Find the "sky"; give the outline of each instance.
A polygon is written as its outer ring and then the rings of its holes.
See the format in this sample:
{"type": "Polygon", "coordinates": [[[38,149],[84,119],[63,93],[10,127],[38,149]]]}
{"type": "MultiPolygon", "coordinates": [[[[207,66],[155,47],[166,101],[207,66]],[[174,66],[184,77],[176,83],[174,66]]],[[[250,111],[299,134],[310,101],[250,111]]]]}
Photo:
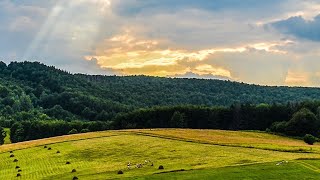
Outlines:
{"type": "Polygon", "coordinates": [[[0,0],[0,60],[8,63],[12,61],[36,61],[75,73],[111,75],[145,75],[167,77],[180,77],[230,80],[265,85],[308,86],[320,87],[320,0],[270,0],[266,1],[254,0],[47,0],[43,1],[35,0],[0,0]]]}

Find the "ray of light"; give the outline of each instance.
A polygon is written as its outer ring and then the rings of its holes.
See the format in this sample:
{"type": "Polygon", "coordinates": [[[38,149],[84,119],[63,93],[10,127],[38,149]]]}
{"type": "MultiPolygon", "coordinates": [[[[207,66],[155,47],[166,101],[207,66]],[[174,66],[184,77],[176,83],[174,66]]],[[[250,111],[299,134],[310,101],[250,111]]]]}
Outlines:
{"type": "Polygon", "coordinates": [[[58,0],[51,10],[47,18],[43,24],[35,37],[31,43],[24,54],[23,59],[26,60],[30,60],[36,58],[47,47],[52,48],[56,48],[54,43],[56,39],[65,39],[66,43],[64,45],[70,53],[76,51],[87,51],[92,46],[101,26],[103,18],[102,17],[107,10],[111,3],[109,0],[58,0]],[[78,8],[82,7],[86,6],[84,12],[79,10],[78,8]],[[95,9],[99,9],[100,11],[98,14],[95,9]],[[68,22],[71,18],[73,22],[68,22]],[[85,19],[82,18],[85,16],[85,19]]]}
{"type": "Polygon", "coordinates": [[[47,35],[52,27],[56,22],[58,18],[58,16],[62,13],[63,9],[64,6],[66,2],[65,2],[61,0],[57,1],[55,6],[52,9],[47,19],[40,29],[36,36],[29,46],[26,52],[24,53],[23,60],[27,60],[30,58],[32,58],[33,54],[36,52],[39,45],[47,35]]]}

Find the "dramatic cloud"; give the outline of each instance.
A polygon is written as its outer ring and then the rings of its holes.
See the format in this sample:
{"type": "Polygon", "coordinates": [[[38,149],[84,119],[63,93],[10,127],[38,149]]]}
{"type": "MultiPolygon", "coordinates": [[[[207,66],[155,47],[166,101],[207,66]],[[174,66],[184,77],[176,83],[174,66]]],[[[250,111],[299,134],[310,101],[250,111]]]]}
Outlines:
{"type": "Polygon", "coordinates": [[[288,19],[272,23],[271,26],[275,27],[275,28],[284,33],[289,34],[295,36],[299,38],[302,38],[314,41],[320,41],[320,15],[318,15],[312,20],[307,20],[305,19],[301,16],[292,17],[288,19]]]}
{"type": "MultiPolygon", "coordinates": [[[[291,41],[275,42],[270,42],[251,44],[247,44],[241,47],[221,48],[203,49],[194,51],[183,49],[172,49],[168,48],[167,41],[163,40],[150,40],[135,37],[131,35],[129,31],[124,34],[117,35],[106,40],[99,46],[95,53],[95,56],[86,56],[86,60],[97,59],[99,65],[103,68],[109,68],[119,71],[123,74],[129,75],[136,74],[142,74],[162,76],[170,76],[180,74],[184,74],[189,72],[193,72],[199,75],[208,75],[219,76],[228,78],[232,78],[230,70],[221,67],[223,65],[215,66],[209,63],[204,63],[210,56],[214,56],[216,54],[236,54],[239,56],[254,54],[253,51],[261,51],[267,54],[277,54],[282,55],[287,53],[276,48],[287,45],[291,41]]],[[[221,63],[227,62],[226,60],[221,63]]]]}
{"type": "Polygon", "coordinates": [[[318,60],[320,56],[320,36],[319,32],[320,22],[320,0],[273,0],[267,1],[245,0],[201,0],[197,1],[191,0],[162,1],[150,0],[51,0],[44,1],[28,0],[15,1],[11,0],[1,0],[0,5],[0,58],[8,62],[12,60],[25,60],[38,61],[77,73],[131,75],[141,74],[168,77],[179,77],[225,79],[254,83],[272,85],[319,86],[320,64],[318,60]]]}

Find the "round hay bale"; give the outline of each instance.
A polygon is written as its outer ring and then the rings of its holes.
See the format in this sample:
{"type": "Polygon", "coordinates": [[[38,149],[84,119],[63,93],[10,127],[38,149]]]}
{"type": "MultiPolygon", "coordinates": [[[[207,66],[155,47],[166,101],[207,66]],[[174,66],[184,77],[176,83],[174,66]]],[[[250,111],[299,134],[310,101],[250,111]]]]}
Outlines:
{"type": "Polygon", "coordinates": [[[73,169],[72,172],[73,173],[77,172],[76,169],[73,169]]]}
{"type": "Polygon", "coordinates": [[[74,175],[73,180],[78,180],[79,178],[75,176],[74,175]]]}
{"type": "Polygon", "coordinates": [[[143,167],[142,164],[138,164],[137,163],[136,168],[142,168],[143,167]]]}
{"type": "Polygon", "coordinates": [[[117,174],[123,174],[125,173],[121,170],[119,170],[117,174]]]}
{"type": "Polygon", "coordinates": [[[11,153],[10,158],[14,157],[14,154],[12,154],[11,153]]]}
{"type": "Polygon", "coordinates": [[[16,169],[19,169],[21,167],[17,166],[16,165],[16,169]]]}
{"type": "Polygon", "coordinates": [[[164,168],[163,164],[162,166],[161,164],[158,169],[161,170],[165,169],[164,168]]]}
{"type": "Polygon", "coordinates": [[[66,163],[67,164],[71,164],[68,160],[66,163]]]}
{"type": "Polygon", "coordinates": [[[17,158],[16,160],[15,158],[13,162],[18,162],[17,158]]]}
{"type": "Polygon", "coordinates": [[[18,172],[17,177],[21,177],[21,174],[19,173],[18,172]]]}

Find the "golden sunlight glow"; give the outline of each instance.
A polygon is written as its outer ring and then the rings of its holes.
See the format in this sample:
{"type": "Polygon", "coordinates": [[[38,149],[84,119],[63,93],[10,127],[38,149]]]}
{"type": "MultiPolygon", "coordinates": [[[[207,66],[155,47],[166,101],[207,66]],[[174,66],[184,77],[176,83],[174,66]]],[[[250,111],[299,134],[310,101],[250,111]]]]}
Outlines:
{"type": "Polygon", "coordinates": [[[216,76],[222,76],[226,77],[231,78],[231,72],[225,69],[221,68],[213,67],[212,65],[205,64],[197,66],[194,70],[194,72],[200,75],[206,75],[210,74],[216,76]]]}
{"type": "Polygon", "coordinates": [[[265,43],[267,42],[252,44],[254,45],[249,45],[249,48],[252,48],[258,50],[262,50],[268,52],[283,54],[285,54],[288,52],[277,49],[277,47],[284,46],[292,44],[294,44],[294,41],[288,40],[280,42],[265,43]]]}
{"type": "Polygon", "coordinates": [[[301,85],[308,86],[309,84],[309,77],[308,73],[290,70],[289,69],[287,76],[285,80],[285,84],[287,85],[294,86],[300,85],[301,87],[301,85]]]}
{"type": "Polygon", "coordinates": [[[135,74],[143,74],[159,76],[165,76],[179,74],[183,74],[190,71],[201,75],[209,74],[217,76],[222,76],[232,78],[231,73],[229,70],[202,63],[204,60],[208,59],[210,55],[221,52],[226,53],[241,53],[253,49],[260,51],[265,51],[273,53],[285,53],[284,51],[276,50],[277,47],[290,42],[276,42],[270,43],[266,42],[249,45],[245,45],[241,47],[229,48],[219,48],[205,49],[197,51],[191,51],[180,49],[174,49],[162,48],[170,46],[162,40],[152,40],[135,36],[127,29],[124,34],[117,35],[105,40],[105,41],[98,46],[94,55],[85,56],[86,60],[96,59],[100,67],[105,68],[109,68],[128,75],[135,74]],[[195,64],[191,67],[188,63],[195,64]]]}

